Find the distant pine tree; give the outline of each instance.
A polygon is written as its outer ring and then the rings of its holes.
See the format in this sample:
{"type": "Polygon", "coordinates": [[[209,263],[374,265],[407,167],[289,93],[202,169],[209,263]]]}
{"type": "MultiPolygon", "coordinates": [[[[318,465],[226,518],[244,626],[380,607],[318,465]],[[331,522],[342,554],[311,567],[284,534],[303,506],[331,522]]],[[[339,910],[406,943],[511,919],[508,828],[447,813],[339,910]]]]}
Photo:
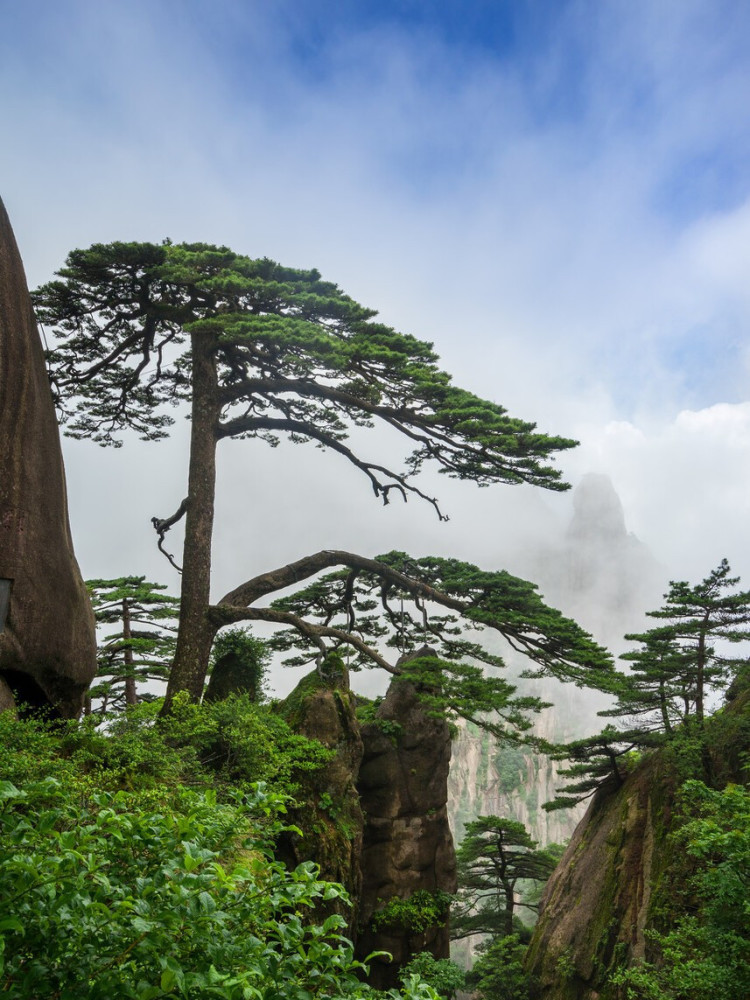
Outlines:
{"type": "Polygon", "coordinates": [[[156,681],[166,683],[174,655],[179,614],[179,600],[164,593],[166,586],[146,581],[144,577],[131,576],[108,580],[100,579],[86,581],[98,627],[116,627],[103,635],[98,647],[98,674],[87,698],[87,711],[96,711],[103,714],[137,704],[140,698],[154,697],[150,693],[137,690],[140,685],[156,681]]]}
{"type": "Polygon", "coordinates": [[[518,898],[518,883],[525,881],[546,882],[556,865],[560,855],[553,848],[539,850],[522,823],[494,816],[482,816],[467,824],[465,835],[456,855],[459,893],[451,914],[451,938],[456,939],[476,934],[508,936],[513,933],[517,908],[538,909],[537,903],[518,898]]]}
{"type": "Polygon", "coordinates": [[[551,749],[554,760],[570,760],[571,766],[559,773],[573,781],[560,789],[555,799],[543,806],[547,810],[567,807],[589,797],[607,780],[619,785],[624,778],[628,754],[655,748],[679,733],[692,733],[700,738],[704,727],[707,700],[748,669],[749,657],[728,655],[730,647],[750,640],[750,591],[738,590],[739,577],[732,577],[726,558],[699,584],[692,586],[686,582],[671,582],[663,607],[647,614],[665,623],[643,633],[625,635],[625,639],[641,643],[639,648],[620,657],[633,665],[629,673],[619,671],[599,676],[603,689],[617,698],[614,706],[598,714],[619,719],[621,726],[609,725],[599,734],[551,749]]]}

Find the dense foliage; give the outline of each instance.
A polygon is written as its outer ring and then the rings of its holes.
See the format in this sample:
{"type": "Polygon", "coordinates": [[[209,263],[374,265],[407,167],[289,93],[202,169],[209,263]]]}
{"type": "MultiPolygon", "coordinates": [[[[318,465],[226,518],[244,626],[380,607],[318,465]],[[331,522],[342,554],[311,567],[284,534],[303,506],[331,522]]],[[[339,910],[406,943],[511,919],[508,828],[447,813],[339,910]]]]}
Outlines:
{"type": "MultiPolygon", "coordinates": [[[[54,728],[0,714],[4,754],[0,774],[0,988],[9,998],[54,997],[63,1000],[110,1000],[113,996],[152,1000],[169,995],[199,1000],[275,1000],[279,997],[380,997],[362,983],[350,943],[341,936],[344,919],[335,915],[318,927],[310,915],[318,902],[342,898],[342,888],[319,881],[315,867],[307,862],[291,872],[273,859],[272,842],[281,830],[282,797],[259,786],[241,791],[220,782],[218,791],[180,787],[178,777],[205,783],[216,761],[198,763],[208,742],[229,728],[209,710],[185,703],[164,729],[145,722],[146,705],[125,717],[118,732],[97,732],[91,724],[54,728]],[[152,758],[159,746],[168,756],[152,758]]],[[[408,978],[402,996],[426,1000],[437,996],[415,976],[408,978]]],[[[234,761],[248,780],[261,757],[234,761]]],[[[249,706],[236,701],[229,714],[250,719],[249,706]]],[[[250,738],[259,738],[259,723],[250,738]]]]}
{"type": "Polygon", "coordinates": [[[253,702],[262,702],[266,696],[266,687],[267,673],[272,654],[268,643],[255,636],[246,628],[231,628],[220,631],[215,639],[211,655],[210,678],[207,690],[204,696],[210,700],[222,700],[232,694],[247,693],[253,702]]]}
{"type": "Polygon", "coordinates": [[[651,939],[659,960],[616,973],[611,981],[619,987],[624,1000],[737,1000],[750,995],[750,788],[731,784],[721,791],[710,789],[703,782],[687,781],[682,792],[682,808],[687,821],[673,835],[675,846],[693,860],[693,873],[687,888],[692,894],[692,907],[665,933],[651,932],[651,939]]]}
{"type": "Polygon", "coordinates": [[[532,981],[524,969],[525,945],[521,943],[517,934],[506,936],[498,936],[490,939],[478,947],[478,956],[471,970],[467,975],[467,983],[482,1000],[529,1000],[531,995],[532,981]]]}
{"type": "Polygon", "coordinates": [[[436,959],[428,950],[417,954],[405,965],[400,974],[401,983],[407,984],[411,976],[418,975],[422,980],[430,985],[443,1000],[453,1000],[459,990],[463,989],[466,983],[466,973],[454,962],[448,959],[436,959]]]}
{"type": "Polygon", "coordinates": [[[418,935],[443,924],[448,918],[452,898],[449,894],[439,890],[433,892],[425,889],[418,889],[407,898],[395,896],[389,899],[381,909],[376,910],[370,922],[373,929],[389,928],[397,931],[404,931],[411,935],[418,935]]]}

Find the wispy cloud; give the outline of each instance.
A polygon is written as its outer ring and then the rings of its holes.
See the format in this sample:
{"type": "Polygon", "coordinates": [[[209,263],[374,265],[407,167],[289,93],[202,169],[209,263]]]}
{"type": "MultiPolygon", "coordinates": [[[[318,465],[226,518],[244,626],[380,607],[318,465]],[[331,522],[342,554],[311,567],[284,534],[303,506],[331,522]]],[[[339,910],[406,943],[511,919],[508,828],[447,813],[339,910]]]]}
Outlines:
{"type": "MultiPolygon", "coordinates": [[[[461,4],[466,20],[456,29],[457,8],[437,22],[434,4],[346,5],[285,0],[277,4],[177,1],[100,4],[83,2],[20,4],[8,11],[0,46],[3,192],[33,284],[46,279],[71,247],[115,239],[202,239],[321,270],[396,326],[433,341],[456,379],[552,432],[581,437],[581,452],[564,460],[573,477],[595,466],[610,472],[635,529],[678,574],[703,573],[723,555],[746,560],[746,413],[749,327],[750,133],[748,122],[750,7],[733,1],[524,3],[525,17],[505,24],[486,20],[493,4],[461,4]],[[685,413],[705,414],[711,429],[695,430],[685,413]]],[[[294,467],[256,447],[245,472],[240,444],[225,461],[224,523],[217,533],[219,588],[252,561],[323,545],[350,544],[371,551],[398,544],[501,553],[499,524],[518,523],[528,502],[500,492],[449,491],[454,520],[441,533],[414,509],[379,511],[334,459],[295,450],[294,467]],[[252,517],[277,526],[258,540],[252,517]]],[[[151,559],[148,520],[182,498],[184,469],[181,447],[129,448],[113,457],[79,445],[68,452],[77,543],[89,575],[138,571],[151,559]]],[[[543,501],[564,521],[565,499],[543,501]]]]}

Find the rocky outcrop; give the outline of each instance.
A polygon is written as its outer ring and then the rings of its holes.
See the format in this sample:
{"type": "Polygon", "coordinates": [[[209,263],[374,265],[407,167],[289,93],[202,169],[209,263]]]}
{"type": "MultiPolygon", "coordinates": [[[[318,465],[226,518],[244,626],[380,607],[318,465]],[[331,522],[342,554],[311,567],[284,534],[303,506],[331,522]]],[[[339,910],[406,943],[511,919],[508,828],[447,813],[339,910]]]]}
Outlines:
{"type": "Polygon", "coordinates": [[[247,695],[253,702],[258,700],[257,684],[258,686],[257,670],[242,657],[233,651],[229,651],[217,660],[211,672],[203,698],[204,703],[211,703],[225,700],[233,695],[247,695]]]}
{"type": "Polygon", "coordinates": [[[363,746],[355,711],[354,698],[349,689],[346,671],[331,671],[323,678],[316,671],[303,679],[279,707],[279,711],[295,732],[318,741],[332,753],[330,760],[320,768],[301,778],[301,789],[297,798],[300,805],[288,813],[289,823],[297,826],[303,832],[283,834],[278,846],[279,857],[292,869],[303,861],[312,860],[320,867],[321,878],[343,884],[352,899],[353,908],[338,904],[322,908],[316,917],[323,918],[333,911],[344,915],[348,922],[350,936],[355,932],[362,881],[361,868],[362,844],[364,820],[355,783],[359,773],[363,746]]]}
{"type": "Polygon", "coordinates": [[[666,862],[664,843],[674,805],[675,784],[659,774],[655,759],[634,773],[616,793],[602,790],[588,808],[544,894],[540,918],[529,950],[528,967],[538,984],[539,997],[551,1000],[598,1000],[611,970],[646,955],[646,928],[652,889],[666,862]]]}
{"type": "MultiPolygon", "coordinates": [[[[439,959],[449,956],[449,931],[441,894],[456,892],[455,854],[447,813],[447,782],[451,751],[451,734],[447,723],[424,712],[417,688],[409,681],[394,679],[373,720],[363,725],[364,757],[357,782],[365,820],[357,955],[363,958],[374,951],[388,951],[394,960],[373,959],[368,982],[378,989],[387,989],[398,984],[398,971],[414,953],[427,950],[439,959]],[[414,900],[414,913],[395,910],[392,900],[414,900]],[[439,918],[430,924],[429,910],[440,910],[439,918]]],[[[428,650],[415,655],[430,655],[428,650]]]]}
{"type": "Polygon", "coordinates": [[[656,958],[648,930],[669,931],[690,904],[690,861],[671,834],[682,820],[677,804],[679,787],[688,776],[705,780],[708,770],[716,787],[743,780],[743,767],[750,745],[750,692],[744,690],[729,707],[708,722],[705,733],[705,751],[666,748],[645,758],[616,790],[603,787],[595,796],[544,892],[539,920],[529,947],[527,967],[536,983],[536,1000],[614,1000],[621,995],[608,982],[612,972],[644,959],[650,962],[656,958]]]}
{"type": "Polygon", "coordinates": [[[0,470],[0,583],[9,593],[7,615],[0,625],[0,675],[19,701],[50,709],[63,717],[76,717],[82,706],[84,693],[96,672],[94,617],[74,554],[69,527],[64,472],[57,424],[41,346],[21,260],[4,206],[0,203],[0,470]]]}

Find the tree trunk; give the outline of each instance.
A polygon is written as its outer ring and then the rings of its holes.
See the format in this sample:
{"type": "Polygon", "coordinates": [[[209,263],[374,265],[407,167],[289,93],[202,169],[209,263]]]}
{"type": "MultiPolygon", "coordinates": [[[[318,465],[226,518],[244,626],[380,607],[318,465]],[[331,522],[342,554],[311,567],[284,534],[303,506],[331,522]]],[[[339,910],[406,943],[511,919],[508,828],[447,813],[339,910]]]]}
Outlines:
{"type": "Polygon", "coordinates": [[[698,642],[697,668],[696,675],[696,702],[695,706],[696,720],[699,729],[703,729],[704,717],[704,684],[706,656],[705,645],[705,633],[701,631],[698,642]]]}
{"type": "Polygon", "coordinates": [[[513,932],[513,921],[515,906],[515,898],[514,883],[511,884],[504,881],[505,911],[505,936],[510,936],[513,932]]]}
{"type": "Polygon", "coordinates": [[[665,734],[671,736],[672,732],[672,728],[669,717],[668,708],[664,684],[662,683],[659,688],[659,703],[665,734]]]}
{"type": "Polygon", "coordinates": [[[177,692],[186,691],[194,702],[201,698],[216,626],[211,623],[207,614],[210,598],[211,552],[216,475],[215,462],[218,423],[220,411],[215,353],[218,339],[216,335],[192,334],[192,417],[188,492],[180,602],[180,617],[175,657],[170,674],[163,712],[167,713],[177,692]]]}
{"type": "Polygon", "coordinates": [[[131,626],[129,602],[127,598],[123,598],[122,605],[123,637],[125,642],[124,653],[125,681],[125,700],[126,706],[135,706],[138,702],[132,648],[129,644],[131,640],[131,626]]]}

